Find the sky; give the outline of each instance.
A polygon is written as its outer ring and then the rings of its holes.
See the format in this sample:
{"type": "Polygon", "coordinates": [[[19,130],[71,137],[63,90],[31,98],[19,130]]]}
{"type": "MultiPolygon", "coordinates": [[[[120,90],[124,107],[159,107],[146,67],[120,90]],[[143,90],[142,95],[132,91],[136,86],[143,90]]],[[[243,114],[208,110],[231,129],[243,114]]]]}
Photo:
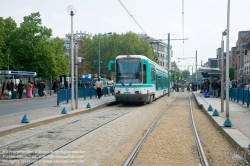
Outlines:
{"type": "MultiPolygon", "coordinates": [[[[67,34],[71,32],[71,18],[67,11],[68,6],[73,5],[77,11],[73,18],[73,26],[74,32],[79,31],[95,34],[113,32],[120,34],[131,31],[135,33],[146,33],[147,35],[157,39],[167,39],[167,34],[170,33],[170,39],[176,39],[189,38],[183,42],[180,40],[171,40],[170,43],[172,47],[173,53],[172,61],[176,61],[178,66],[182,69],[188,65],[195,65],[195,58],[188,57],[195,57],[197,50],[198,65],[207,62],[209,58],[216,58],[216,49],[221,47],[222,33],[227,27],[227,18],[228,0],[119,0],[73,0],[69,1],[63,0],[43,0],[39,1],[33,0],[0,0],[0,17],[6,18],[11,17],[15,20],[18,26],[23,22],[23,17],[29,15],[33,12],[40,12],[42,20],[42,24],[48,28],[52,28],[54,38],[57,36],[63,38],[67,34]],[[123,4],[140,26],[136,23],[119,2],[123,4]],[[186,58],[178,62],[177,58],[186,58]]],[[[236,46],[239,31],[245,31],[250,30],[249,18],[250,0],[230,0],[229,48],[236,46]]],[[[224,37],[225,44],[226,49],[226,37],[224,37]]]]}

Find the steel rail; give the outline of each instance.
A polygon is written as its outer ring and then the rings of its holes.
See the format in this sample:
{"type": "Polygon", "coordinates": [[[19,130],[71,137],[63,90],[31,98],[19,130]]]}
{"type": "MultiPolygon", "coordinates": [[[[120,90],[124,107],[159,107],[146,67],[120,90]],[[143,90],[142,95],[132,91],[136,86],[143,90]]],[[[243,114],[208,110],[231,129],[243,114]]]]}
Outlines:
{"type": "Polygon", "coordinates": [[[67,122],[63,124],[47,129],[37,133],[33,134],[27,136],[14,141],[8,143],[0,146],[0,148],[4,147],[9,145],[23,140],[39,134],[46,132],[50,130],[58,128],[69,124],[72,123],[76,122],[80,120],[89,116],[95,115],[106,111],[108,110],[103,110],[105,111],[101,111],[90,115],[85,116],[69,122],[67,122]]]}
{"type": "Polygon", "coordinates": [[[193,127],[193,129],[195,137],[197,147],[201,162],[203,166],[209,166],[208,162],[206,158],[205,154],[200,141],[198,133],[196,127],[194,119],[193,114],[192,106],[190,96],[189,97],[189,103],[191,118],[192,123],[193,127]]]}
{"type": "Polygon", "coordinates": [[[133,111],[130,111],[117,117],[97,127],[89,131],[88,132],[81,135],[75,138],[68,142],[63,145],[62,145],[57,148],[56,148],[48,153],[39,158],[32,162],[27,165],[28,166],[32,165],[32,164],[36,163],[40,160],[53,153],[54,152],[55,152],[66,146],[75,141],[94,131],[112,122],[117,119],[119,119],[119,118],[124,116],[133,111]]]}
{"type": "Polygon", "coordinates": [[[123,166],[127,166],[131,165],[136,155],[141,147],[143,143],[149,135],[152,130],[158,121],[161,117],[166,111],[169,107],[174,101],[178,96],[179,94],[163,109],[163,110],[158,116],[147,130],[143,136],[137,144],[125,162],[123,166]]]}

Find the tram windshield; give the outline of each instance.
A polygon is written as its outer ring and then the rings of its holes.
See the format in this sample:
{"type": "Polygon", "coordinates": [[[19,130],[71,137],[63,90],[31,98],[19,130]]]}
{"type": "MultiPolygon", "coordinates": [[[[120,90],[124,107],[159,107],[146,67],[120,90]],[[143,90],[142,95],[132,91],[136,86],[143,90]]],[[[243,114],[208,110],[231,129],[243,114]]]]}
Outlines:
{"type": "Polygon", "coordinates": [[[122,85],[127,84],[131,85],[135,83],[141,83],[142,81],[142,74],[141,61],[140,59],[130,58],[125,58],[123,59],[117,59],[116,64],[116,83],[121,83],[122,85]]]}

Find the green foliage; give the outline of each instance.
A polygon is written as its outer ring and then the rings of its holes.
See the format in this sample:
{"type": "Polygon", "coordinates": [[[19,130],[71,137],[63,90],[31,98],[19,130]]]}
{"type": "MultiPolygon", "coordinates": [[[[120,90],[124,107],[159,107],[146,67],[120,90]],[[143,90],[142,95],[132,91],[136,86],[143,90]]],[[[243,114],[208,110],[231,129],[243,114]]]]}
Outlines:
{"type": "Polygon", "coordinates": [[[195,82],[196,82],[196,72],[193,72],[192,77],[192,81],[195,82]]]}
{"type": "Polygon", "coordinates": [[[181,80],[182,78],[182,73],[177,71],[171,70],[170,71],[171,75],[171,79],[174,83],[175,81],[175,77],[176,79],[177,80],[181,80]]]}
{"type": "Polygon", "coordinates": [[[42,20],[39,12],[35,13],[31,13],[31,15],[24,17],[24,21],[21,23],[18,29],[15,22],[12,18],[5,18],[7,19],[0,18],[0,69],[7,69],[8,63],[8,59],[7,58],[9,54],[9,59],[10,70],[31,71],[35,71],[40,76],[47,78],[57,78],[61,75],[68,73],[68,65],[69,63],[63,52],[64,46],[64,41],[58,38],[55,39],[50,42],[46,41],[52,34],[52,30],[42,25],[42,20]]]}
{"type": "Polygon", "coordinates": [[[230,80],[234,80],[234,72],[235,70],[233,66],[230,66],[229,69],[229,76],[230,80]]]}
{"type": "Polygon", "coordinates": [[[0,69],[4,69],[7,70],[8,65],[9,65],[13,64],[11,63],[13,58],[11,55],[11,50],[10,43],[12,42],[12,38],[15,36],[13,35],[17,28],[17,26],[15,22],[12,18],[8,17],[10,18],[3,19],[1,16],[0,18],[0,69]],[[9,61],[8,59],[9,56],[9,61]]]}
{"type": "MultiPolygon", "coordinates": [[[[234,80],[234,74],[235,70],[233,66],[230,66],[229,69],[229,76],[230,80],[234,80]]],[[[224,82],[226,79],[226,66],[224,69],[224,82]]]]}
{"type": "Polygon", "coordinates": [[[186,80],[187,80],[190,75],[190,71],[188,70],[183,70],[182,73],[183,79],[186,80]]]}
{"type": "Polygon", "coordinates": [[[99,64],[99,41],[100,43],[100,61],[102,62],[100,65],[100,72],[102,77],[110,78],[110,71],[107,70],[107,68],[109,60],[113,60],[119,55],[144,55],[153,60],[153,55],[151,49],[151,47],[148,42],[140,39],[137,34],[130,32],[129,32],[125,34],[117,34],[115,33],[110,35],[106,34],[102,35],[98,35],[93,36],[93,40],[87,37],[83,37],[82,39],[83,41],[80,45],[79,52],[79,56],[85,58],[84,62],[81,66],[81,74],[88,73],[98,73],[99,64]]]}

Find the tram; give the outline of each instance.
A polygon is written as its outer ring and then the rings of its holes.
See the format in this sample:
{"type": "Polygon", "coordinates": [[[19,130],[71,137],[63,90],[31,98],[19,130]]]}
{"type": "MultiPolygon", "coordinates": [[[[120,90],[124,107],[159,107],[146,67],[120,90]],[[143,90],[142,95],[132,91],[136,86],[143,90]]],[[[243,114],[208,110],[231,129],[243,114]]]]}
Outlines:
{"type": "Polygon", "coordinates": [[[133,102],[150,103],[156,99],[167,94],[168,84],[169,82],[168,71],[151,60],[145,56],[141,55],[119,55],[114,62],[115,64],[115,93],[114,91],[116,101],[124,103],[133,102]]]}

